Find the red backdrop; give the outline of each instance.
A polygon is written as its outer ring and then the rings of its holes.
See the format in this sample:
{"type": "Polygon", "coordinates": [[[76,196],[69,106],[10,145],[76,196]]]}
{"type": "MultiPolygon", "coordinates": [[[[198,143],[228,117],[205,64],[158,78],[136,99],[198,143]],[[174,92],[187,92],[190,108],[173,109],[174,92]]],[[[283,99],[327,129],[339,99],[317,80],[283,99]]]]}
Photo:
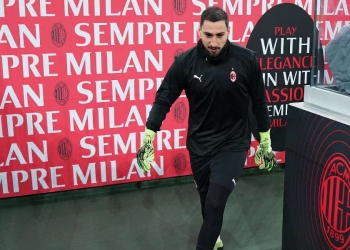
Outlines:
{"type": "MultiPolygon", "coordinates": [[[[0,146],[0,198],[26,195],[180,176],[192,174],[185,145],[188,111],[186,96],[181,96],[173,106],[155,140],[155,159],[149,174],[145,175],[138,167],[135,156],[140,144],[146,121],[155,93],[175,55],[195,45],[198,39],[197,30],[201,12],[209,5],[221,6],[229,13],[231,28],[230,40],[245,46],[256,23],[267,10],[279,3],[294,3],[305,8],[309,15],[313,14],[312,0],[279,1],[177,0],[137,0],[106,1],[95,0],[31,1],[0,0],[0,146]]],[[[331,16],[337,11],[344,14],[344,23],[346,19],[346,11],[342,5],[344,1],[337,1],[338,5],[329,10],[322,9],[321,16],[331,16]]],[[[255,167],[253,156],[258,143],[252,138],[252,146],[247,158],[246,167],[255,167]]],[[[336,27],[323,23],[321,31],[330,39],[336,27]]],[[[284,152],[276,152],[279,163],[284,163],[284,152]]]]}

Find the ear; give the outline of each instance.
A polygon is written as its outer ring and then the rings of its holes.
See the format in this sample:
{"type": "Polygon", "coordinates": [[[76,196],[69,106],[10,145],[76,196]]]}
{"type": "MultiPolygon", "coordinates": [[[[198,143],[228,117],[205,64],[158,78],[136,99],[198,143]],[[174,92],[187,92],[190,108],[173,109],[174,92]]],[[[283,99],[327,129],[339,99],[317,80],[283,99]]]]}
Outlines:
{"type": "Polygon", "coordinates": [[[201,39],[201,28],[199,27],[197,31],[198,33],[198,35],[201,39]]]}

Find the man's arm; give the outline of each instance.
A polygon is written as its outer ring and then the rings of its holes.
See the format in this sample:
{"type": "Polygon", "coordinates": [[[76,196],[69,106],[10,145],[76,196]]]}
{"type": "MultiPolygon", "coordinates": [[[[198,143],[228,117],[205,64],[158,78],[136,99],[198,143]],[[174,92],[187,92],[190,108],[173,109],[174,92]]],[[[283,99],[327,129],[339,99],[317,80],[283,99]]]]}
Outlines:
{"type": "Polygon", "coordinates": [[[172,105],[177,99],[180,95],[184,88],[184,76],[183,78],[184,73],[182,67],[176,58],[175,60],[169,69],[162,83],[157,91],[153,105],[146,123],[146,128],[151,130],[155,132],[160,130],[162,123],[170,109],[172,105]]]}
{"type": "Polygon", "coordinates": [[[266,96],[263,78],[259,63],[255,55],[251,70],[252,74],[250,90],[250,95],[252,102],[252,106],[253,112],[257,120],[257,128],[259,132],[260,138],[260,143],[255,154],[255,163],[260,165],[259,168],[264,169],[270,171],[277,166],[277,162],[271,146],[270,132],[271,120],[270,122],[267,106],[266,96]]]}
{"type": "Polygon", "coordinates": [[[184,82],[183,71],[182,67],[176,58],[175,60],[169,69],[161,85],[157,91],[155,99],[153,105],[146,123],[145,133],[143,139],[141,147],[137,153],[137,162],[139,166],[144,172],[148,172],[150,169],[150,164],[154,159],[154,155],[153,140],[157,131],[159,131],[163,121],[164,120],[172,105],[176,100],[179,96],[184,88],[184,82]]]}
{"type": "Polygon", "coordinates": [[[260,66],[258,60],[254,54],[254,60],[252,64],[251,73],[251,83],[249,92],[252,103],[252,110],[256,118],[257,122],[257,128],[259,132],[265,132],[269,130],[271,123],[268,112],[267,105],[264,83],[260,66]]]}

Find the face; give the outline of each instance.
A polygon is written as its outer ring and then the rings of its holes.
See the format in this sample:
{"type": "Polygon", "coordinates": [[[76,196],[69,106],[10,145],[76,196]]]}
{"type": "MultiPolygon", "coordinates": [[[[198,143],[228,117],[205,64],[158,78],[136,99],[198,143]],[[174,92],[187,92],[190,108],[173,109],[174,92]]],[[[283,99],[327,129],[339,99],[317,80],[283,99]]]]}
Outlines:
{"type": "Polygon", "coordinates": [[[210,56],[215,57],[217,56],[224,46],[228,38],[228,35],[230,31],[229,27],[226,26],[225,21],[221,21],[213,22],[206,20],[205,20],[202,25],[198,30],[199,36],[201,37],[202,41],[210,56]]]}

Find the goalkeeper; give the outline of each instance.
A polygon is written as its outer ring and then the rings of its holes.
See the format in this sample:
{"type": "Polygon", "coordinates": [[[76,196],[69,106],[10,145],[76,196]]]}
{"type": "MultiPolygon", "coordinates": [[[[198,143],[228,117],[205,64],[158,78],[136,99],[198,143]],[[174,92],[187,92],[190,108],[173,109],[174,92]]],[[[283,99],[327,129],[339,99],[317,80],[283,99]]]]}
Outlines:
{"type": "Polygon", "coordinates": [[[156,94],[154,102],[147,121],[142,145],[137,154],[138,166],[146,172],[150,170],[150,162],[154,160],[154,151],[152,142],[168,112],[183,90],[185,90],[189,105],[188,131],[186,145],[189,152],[191,167],[195,183],[199,194],[203,223],[199,232],[196,249],[201,250],[223,249],[223,243],[220,236],[226,202],[238,181],[244,166],[251,139],[248,111],[249,97],[252,102],[253,112],[256,117],[260,134],[260,144],[255,155],[255,161],[263,169],[271,170],[276,164],[276,159],[271,149],[270,132],[270,120],[268,114],[264,85],[261,71],[258,61],[254,52],[230,42],[228,38],[230,30],[227,12],[217,7],[209,7],[202,13],[198,31],[200,38],[197,45],[175,58],[156,94]]]}

